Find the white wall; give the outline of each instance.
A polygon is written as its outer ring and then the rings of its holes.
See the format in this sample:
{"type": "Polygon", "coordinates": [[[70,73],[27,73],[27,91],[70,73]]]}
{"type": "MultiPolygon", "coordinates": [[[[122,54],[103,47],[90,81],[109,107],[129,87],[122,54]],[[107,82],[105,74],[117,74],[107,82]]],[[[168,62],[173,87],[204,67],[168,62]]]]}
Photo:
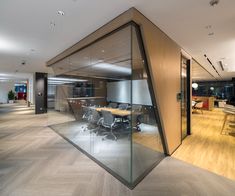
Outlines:
{"type": "Polygon", "coordinates": [[[28,79],[28,86],[27,91],[28,89],[27,93],[27,97],[29,98],[27,98],[30,103],[33,104],[34,104],[34,99],[35,95],[34,97],[35,92],[33,91],[35,91],[34,86],[34,74],[30,74],[29,78],[28,79]]]}
{"type": "Polygon", "coordinates": [[[0,82],[0,103],[7,103],[8,101],[8,93],[11,89],[12,90],[14,91],[14,86],[15,82],[0,82]]]}
{"type": "Polygon", "coordinates": [[[58,85],[57,87],[56,85],[55,100],[55,110],[62,111],[69,111],[69,106],[67,100],[67,98],[71,98],[73,94],[73,87],[68,85],[58,85]]]}
{"type": "Polygon", "coordinates": [[[132,82],[129,80],[125,80],[127,81],[111,82],[107,83],[107,101],[123,103],[128,103],[144,105],[150,105],[151,107],[152,103],[151,98],[148,87],[147,80],[132,80],[132,82]],[[132,95],[131,93],[132,90],[132,95]]]}

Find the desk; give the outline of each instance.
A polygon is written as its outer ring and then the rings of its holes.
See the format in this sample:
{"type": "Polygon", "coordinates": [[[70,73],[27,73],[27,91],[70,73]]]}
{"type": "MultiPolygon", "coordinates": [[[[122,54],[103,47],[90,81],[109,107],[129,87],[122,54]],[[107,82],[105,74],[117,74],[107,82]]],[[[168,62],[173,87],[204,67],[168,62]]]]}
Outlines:
{"type": "Polygon", "coordinates": [[[195,101],[199,101],[199,100],[203,102],[203,109],[208,110],[210,111],[214,109],[214,99],[216,98],[212,97],[197,96],[193,96],[193,100],[195,101]]]}
{"type": "Polygon", "coordinates": [[[67,101],[72,110],[74,115],[76,119],[77,120],[81,120],[81,116],[83,115],[82,111],[82,107],[86,105],[99,105],[103,106],[106,105],[106,101],[105,97],[79,97],[75,98],[67,98],[67,101]]]}
{"type": "Polygon", "coordinates": [[[123,117],[131,115],[131,111],[126,110],[122,110],[113,108],[99,107],[100,108],[96,108],[95,107],[96,111],[101,112],[101,110],[109,111],[114,115],[123,117]]]}

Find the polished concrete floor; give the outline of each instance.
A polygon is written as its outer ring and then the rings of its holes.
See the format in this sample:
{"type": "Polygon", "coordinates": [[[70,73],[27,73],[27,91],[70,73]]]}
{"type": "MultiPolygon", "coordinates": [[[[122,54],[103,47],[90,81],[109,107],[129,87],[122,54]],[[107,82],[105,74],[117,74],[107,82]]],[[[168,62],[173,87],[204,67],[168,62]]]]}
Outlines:
{"type": "Polygon", "coordinates": [[[207,171],[170,157],[165,158],[158,166],[153,169],[151,173],[136,186],[134,190],[131,190],[121,183],[93,161],[83,154],[53,131],[47,126],[64,121],[63,115],[57,114],[52,114],[34,115],[32,110],[18,105],[9,107],[0,106],[0,131],[1,135],[0,142],[0,195],[5,196],[94,196],[154,196],[158,195],[162,196],[195,195],[216,195],[233,196],[235,191],[235,182],[207,171]]]}

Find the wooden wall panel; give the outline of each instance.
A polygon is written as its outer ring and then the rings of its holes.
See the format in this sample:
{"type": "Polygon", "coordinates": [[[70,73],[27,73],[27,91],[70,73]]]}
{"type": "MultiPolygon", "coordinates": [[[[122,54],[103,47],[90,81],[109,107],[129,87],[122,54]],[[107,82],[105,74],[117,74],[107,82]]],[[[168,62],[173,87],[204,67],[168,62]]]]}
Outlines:
{"type": "Polygon", "coordinates": [[[136,23],[140,25],[145,48],[150,70],[152,77],[153,86],[157,101],[160,112],[162,124],[167,142],[168,152],[170,155],[181,143],[181,112],[180,103],[177,99],[177,93],[179,93],[181,89],[180,84],[181,86],[180,73],[181,69],[180,65],[181,57],[181,50],[179,46],[157,27],[141,14],[141,13],[134,9],[133,12],[133,19],[136,23]]]}

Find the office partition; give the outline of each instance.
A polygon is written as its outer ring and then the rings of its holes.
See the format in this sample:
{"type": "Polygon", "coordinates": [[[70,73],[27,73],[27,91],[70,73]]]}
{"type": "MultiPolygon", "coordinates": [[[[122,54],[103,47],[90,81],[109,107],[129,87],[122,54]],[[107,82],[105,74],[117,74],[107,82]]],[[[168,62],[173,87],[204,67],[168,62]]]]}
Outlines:
{"type": "Polygon", "coordinates": [[[131,188],[135,186],[150,170],[164,158],[165,149],[161,125],[159,117],[159,112],[154,95],[146,57],[139,26],[133,22],[130,22],[91,43],[63,59],[52,65],[55,75],[48,84],[56,86],[55,99],[55,111],[62,113],[66,118],[66,115],[70,116],[66,122],[57,124],[51,126],[56,132],[73,145],[107,170],[121,181],[131,188]]]}

